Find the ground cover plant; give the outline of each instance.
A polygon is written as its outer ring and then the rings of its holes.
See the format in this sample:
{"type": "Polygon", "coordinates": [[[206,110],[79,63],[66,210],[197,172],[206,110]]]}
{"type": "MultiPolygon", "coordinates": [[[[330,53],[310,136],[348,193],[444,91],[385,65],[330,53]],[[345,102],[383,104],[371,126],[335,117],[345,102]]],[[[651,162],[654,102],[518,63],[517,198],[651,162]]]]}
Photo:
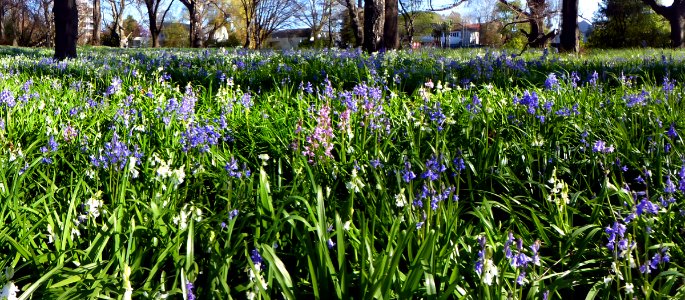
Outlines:
{"type": "Polygon", "coordinates": [[[683,52],[648,50],[598,53],[585,57],[563,56],[545,51],[520,56],[483,50],[379,53],[372,56],[355,51],[293,52],[250,52],[243,50],[122,50],[82,49],[79,60],[54,62],[49,51],[0,47],[0,219],[1,298],[115,298],[254,299],[307,298],[554,299],[573,297],[609,299],[682,299],[685,295],[683,268],[685,237],[685,167],[683,81],[683,52]]]}

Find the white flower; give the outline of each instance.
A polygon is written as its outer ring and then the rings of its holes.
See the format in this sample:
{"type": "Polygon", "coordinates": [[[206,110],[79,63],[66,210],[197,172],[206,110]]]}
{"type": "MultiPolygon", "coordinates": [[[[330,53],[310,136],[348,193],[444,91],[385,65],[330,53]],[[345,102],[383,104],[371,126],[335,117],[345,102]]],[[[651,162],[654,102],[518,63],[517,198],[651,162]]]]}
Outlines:
{"type": "Polygon", "coordinates": [[[401,208],[408,204],[405,196],[404,193],[404,189],[401,189],[399,193],[395,195],[396,206],[401,208]]]}
{"type": "Polygon", "coordinates": [[[268,161],[270,158],[268,154],[261,154],[257,157],[262,160],[262,165],[265,166],[266,166],[268,161]]]}
{"type": "Polygon", "coordinates": [[[126,265],[123,272],[122,276],[124,288],[125,292],[123,296],[123,300],[131,300],[132,293],[133,291],[130,280],[131,269],[130,266],[126,265]]]}
{"type": "Polygon", "coordinates": [[[98,191],[90,198],[85,203],[88,208],[88,214],[93,216],[93,218],[97,218],[100,214],[100,211],[103,205],[103,201],[101,200],[102,196],[102,191],[98,191]]]}
{"type": "Polygon", "coordinates": [[[362,181],[357,175],[357,170],[353,168],[350,182],[346,182],[346,186],[349,191],[358,193],[365,185],[362,181]]]}
{"type": "Polygon", "coordinates": [[[351,223],[352,222],[348,220],[348,221],[343,224],[343,228],[345,231],[349,231],[351,223]]]}
{"type": "Polygon", "coordinates": [[[169,168],[169,164],[162,160],[160,160],[159,162],[158,160],[159,166],[159,167],[156,172],[157,173],[157,177],[163,179],[167,178],[171,176],[171,169],[169,168]]]}
{"type": "Polygon", "coordinates": [[[72,228],[71,231],[71,238],[73,241],[74,237],[75,236],[80,237],[80,233],[81,234],[79,230],[75,228],[72,228]]]}
{"type": "Polygon", "coordinates": [[[493,281],[498,275],[498,270],[491,259],[484,259],[483,273],[483,277],[482,278],[484,283],[489,286],[492,285],[493,281]]]}
{"type": "Polygon", "coordinates": [[[137,162],[137,158],[133,156],[129,157],[129,162],[128,167],[131,174],[132,178],[138,178],[139,173],[135,168],[137,162]]]}
{"type": "Polygon", "coordinates": [[[634,290],[634,285],[631,283],[626,283],[625,288],[627,294],[633,294],[634,290]]]}
{"type": "Polygon", "coordinates": [[[184,169],[185,165],[182,165],[181,167],[173,171],[172,172],[171,180],[174,187],[178,187],[184,181],[185,175],[184,169]]]}
{"type": "Polygon", "coordinates": [[[47,234],[48,242],[46,243],[50,244],[53,243],[56,238],[56,236],[51,225],[49,223],[47,226],[48,236],[47,234]]]}
{"type": "Polygon", "coordinates": [[[609,286],[608,285],[612,280],[612,276],[605,276],[603,280],[603,281],[605,285],[605,286],[609,286]]]}
{"type": "Polygon", "coordinates": [[[20,290],[12,281],[8,281],[3,287],[1,292],[0,290],[0,299],[5,300],[14,300],[18,299],[17,296],[17,292],[21,291],[20,290]]]}

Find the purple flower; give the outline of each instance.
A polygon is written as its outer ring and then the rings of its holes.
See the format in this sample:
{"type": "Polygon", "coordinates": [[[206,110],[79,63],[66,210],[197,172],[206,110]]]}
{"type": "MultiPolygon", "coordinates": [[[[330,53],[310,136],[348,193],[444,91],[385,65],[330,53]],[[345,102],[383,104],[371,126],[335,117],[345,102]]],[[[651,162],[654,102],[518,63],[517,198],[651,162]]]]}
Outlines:
{"type": "Polygon", "coordinates": [[[186,288],[188,300],[195,300],[196,298],[193,291],[194,288],[193,283],[188,281],[186,284],[186,288]]]}
{"type": "Polygon", "coordinates": [[[121,89],[122,80],[120,78],[116,77],[114,77],[111,82],[110,86],[108,87],[104,93],[105,98],[106,97],[114,94],[120,91],[121,89]]]}
{"type": "Polygon", "coordinates": [[[540,265],[539,249],[541,244],[541,242],[540,240],[536,240],[530,247],[532,251],[533,255],[532,259],[532,263],[536,265],[540,265]]]}
{"type": "Polygon", "coordinates": [[[229,217],[228,215],[229,220],[231,220],[237,217],[239,213],[240,212],[236,209],[233,210],[229,212],[229,217]]]}
{"type": "Polygon", "coordinates": [[[559,82],[555,74],[554,73],[550,73],[545,81],[544,85],[547,90],[555,90],[559,88],[559,82]]]}
{"type": "Polygon", "coordinates": [[[676,139],[678,136],[678,134],[675,129],[675,125],[676,124],[672,123],[671,124],[667,132],[666,131],[667,136],[668,136],[672,139],[676,139]]]}
{"type": "Polygon", "coordinates": [[[593,149],[592,147],[593,152],[598,153],[602,153],[607,154],[605,153],[610,153],[614,152],[614,148],[613,145],[607,146],[605,142],[601,140],[597,140],[593,145],[593,149]]]}
{"type": "Polygon", "coordinates": [[[371,159],[370,161],[370,165],[375,169],[380,167],[381,169],[383,166],[379,159],[371,159]]]}
{"type": "Polygon", "coordinates": [[[328,239],[327,244],[328,248],[331,249],[336,245],[335,241],[334,243],[332,239],[328,239]]]}
{"type": "Polygon", "coordinates": [[[664,192],[668,194],[672,194],[676,192],[676,187],[672,180],[670,174],[666,179],[664,190],[664,192]]]}
{"type": "Polygon", "coordinates": [[[405,168],[402,172],[402,177],[405,182],[408,183],[412,180],[416,178],[416,175],[411,170],[411,165],[409,161],[405,162],[405,168]]]}
{"type": "Polygon", "coordinates": [[[14,96],[11,91],[7,90],[3,90],[0,94],[0,105],[4,104],[8,107],[12,108],[16,105],[16,101],[14,96]]]}
{"type": "Polygon", "coordinates": [[[187,152],[193,149],[198,149],[202,153],[209,152],[211,146],[217,145],[222,137],[216,130],[214,126],[206,124],[206,125],[191,124],[185,132],[181,134],[180,142],[183,146],[182,151],[187,152]]]}
{"type": "Polygon", "coordinates": [[[517,278],[516,283],[521,286],[525,285],[525,281],[526,273],[525,271],[521,271],[521,272],[517,278]]]}
{"type": "Polygon", "coordinates": [[[438,179],[440,174],[446,170],[446,166],[440,162],[442,156],[431,155],[433,156],[425,163],[427,169],[421,176],[425,179],[429,179],[430,181],[434,181],[438,179]]]}
{"type": "Polygon", "coordinates": [[[255,266],[259,266],[261,267],[263,260],[261,255],[257,249],[253,249],[250,253],[251,253],[250,256],[252,262],[255,266]]]}
{"type": "Polygon", "coordinates": [[[605,228],[605,233],[609,234],[608,241],[609,241],[606,246],[610,251],[614,251],[615,249],[615,244],[622,241],[626,231],[626,226],[623,224],[616,222],[614,222],[613,226],[605,228]]]}
{"type": "Polygon", "coordinates": [[[658,214],[659,207],[655,204],[647,199],[643,199],[636,207],[636,214],[639,216],[646,212],[646,213],[654,215],[658,214]]]}

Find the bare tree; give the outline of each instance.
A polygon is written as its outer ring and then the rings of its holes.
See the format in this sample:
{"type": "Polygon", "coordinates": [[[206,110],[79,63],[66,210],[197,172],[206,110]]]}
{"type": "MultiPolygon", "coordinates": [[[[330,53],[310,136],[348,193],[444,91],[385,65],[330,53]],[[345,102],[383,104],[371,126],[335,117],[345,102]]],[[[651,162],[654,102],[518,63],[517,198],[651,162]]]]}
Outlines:
{"type": "Polygon", "coordinates": [[[266,39],[275,31],[284,27],[288,24],[291,19],[295,16],[297,8],[293,0],[239,0],[242,7],[245,18],[246,31],[247,33],[245,46],[258,49],[264,46],[266,39]]]}
{"type": "Polygon", "coordinates": [[[685,33],[684,29],[685,25],[685,0],[673,0],[673,3],[669,6],[661,5],[655,0],[641,0],[646,4],[650,6],[656,13],[664,17],[669,22],[671,30],[670,36],[673,48],[685,48],[685,33]]]}
{"type": "Polygon", "coordinates": [[[110,10],[112,17],[111,29],[113,34],[116,36],[115,40],[118,39],[119,47],[126,47],[127,45],[128,38],[125,34],[125,31],[123,25],[123,18],[126,5],[131,3],[131,0],[107,0],[110,10]]]}
{"type": "Polygon", "coordinates": [[[324,28],[332,17],[332,10],[335,3],[331,0],[300,0],[292,2],[296,9],[295,18],[299,21],[308,26],[311,30],[310,40],[313,41],[319,38],[324,28]]]}
{"type": "Polygon", "coordinates": [[[545,0],[526,0],[528,10],[526,10],[506,0],[498,0],[503,4],[516,13],[517,17],[515,21],[505,25],[504,27],[519,23],[526,23],[530,25],[530,33],[523,29],[519,30],[527,37],[527,43],[523,50],[524,50],[528,47],[540,48],[546,46],[558,33],[556,29],[546,33],[544,31],[544,24],[545,18],[549,18],[557,12],[551,9],[545,0]]]}
{"type": "Polygon", "coordinates": [[[164,0],[138,0],[138,3],[143,2],[146,8],[148,17],[148,22],[151,39],[151,46],[154,48],[158,48],[160,45],[159,40],[159,36],[161,32],[164,22],[168,12],[173,4],[173,0],[169,1],[167,6],[164,0]],[[167,9],[160,11],[164,6],[165,4],[167,9]]]}

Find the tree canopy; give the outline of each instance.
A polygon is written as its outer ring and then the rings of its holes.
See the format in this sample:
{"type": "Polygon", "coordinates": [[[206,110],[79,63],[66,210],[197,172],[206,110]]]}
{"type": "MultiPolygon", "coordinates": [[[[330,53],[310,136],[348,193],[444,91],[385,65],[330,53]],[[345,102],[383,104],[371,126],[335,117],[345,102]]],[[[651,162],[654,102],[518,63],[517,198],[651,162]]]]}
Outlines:
{"type": "Polygon", "coordinates": [[[594,17],[594,29],[588,40],[590,47],[607,48],[646,47],[662,47],[666,46],[670,43],[669,36],[668,22],[662,17],[652,11],[649,6],[645,5],[641,0],[602,0],[600,7],[594,17]]]}

